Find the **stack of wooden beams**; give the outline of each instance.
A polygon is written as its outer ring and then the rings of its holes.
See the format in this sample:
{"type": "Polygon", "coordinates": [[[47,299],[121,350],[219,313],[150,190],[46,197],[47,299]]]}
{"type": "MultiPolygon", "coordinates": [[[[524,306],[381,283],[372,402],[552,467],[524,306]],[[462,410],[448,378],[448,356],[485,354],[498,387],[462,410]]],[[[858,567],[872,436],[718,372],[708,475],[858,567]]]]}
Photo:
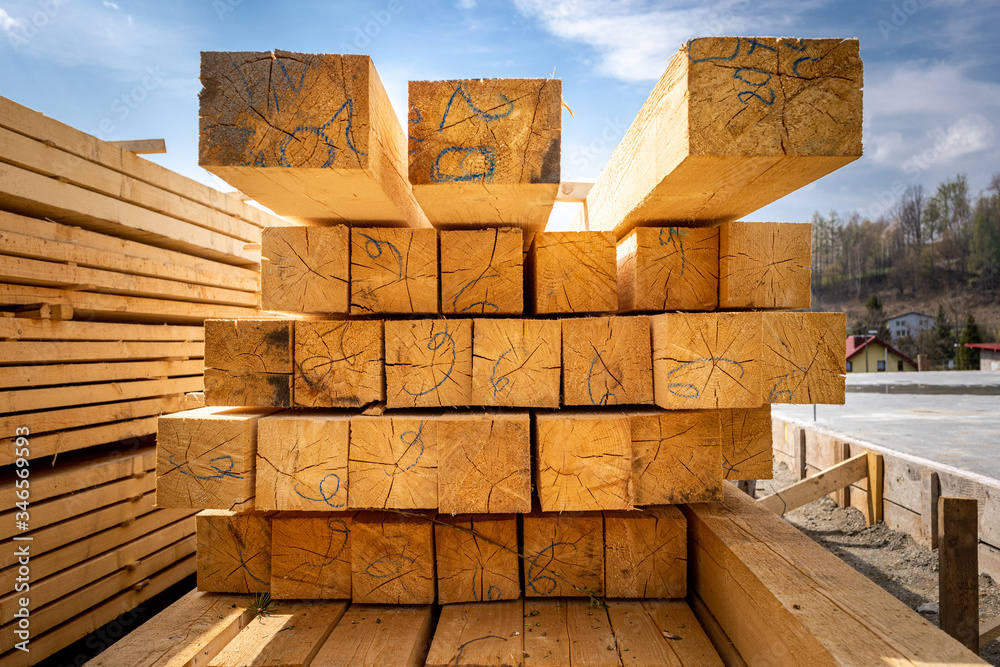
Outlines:
{"type": "Polygon", "coordinates": [[[201,164],[260,202],[311,226],[266,229],[261,238],[263,307],[296,315],[268,321],[220,320],[206,323],[206,408],[159,418],[157,505],[198,509],[198,580],[203,592],[269,592],[276,598],[350,598],[356,603],[417,604],[512,600],[529,597],[683,598],[687,591],[687,520],[676,504],[723,500],[723,480],[771,477],[770,403],[843,402],[845,316],[787,311],[809,307],[810,226],[733,220],[860,156],[861,67],[856,40],[698,39],[681,49],[588,197],[588,230],[542,232],[558,188],[561,86],[555,79],[410,82],[409,147],[368,57],[282,53],[205,53],[202,60],[201,164]]]}
{"type": "Polygon", "coordinates": [[[194,519],[190,511],[156,511],[154,503],[156,417],[199,404],[192,394],[203,391],[204,319],[259,316],[259,257],[243,246],[259,242],[261,228],[287,222],[116,147],[0,97],[0,438],[6,445],[0,453],[4,592],[0,599],[0,662],[23,660],[29,655],[15,649],[18,610],[30,608],[30,656],[34,661],[55,652],[194,571],[194,519]],[[30,590],[14,587],[19,582],[22,548],[28,548],[30,590]]]}

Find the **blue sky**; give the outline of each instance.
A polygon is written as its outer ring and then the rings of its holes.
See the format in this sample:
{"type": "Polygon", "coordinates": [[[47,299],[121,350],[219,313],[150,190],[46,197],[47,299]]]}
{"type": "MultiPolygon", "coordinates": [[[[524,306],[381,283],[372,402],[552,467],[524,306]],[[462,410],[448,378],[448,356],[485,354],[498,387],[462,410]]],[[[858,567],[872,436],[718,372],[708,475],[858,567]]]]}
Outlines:
{"type": "Polygon", "coordinates": [[[199,57],[201,50],[284,50],[319,53],[363,53],[371,55],[398,114],[404,112],[407,80],[500,77],[556,77],[563,79],[564,99],[576,115],[563,114],[562,180],[594,180],[678,46],[693,36],[760,35],[807,37],[859,37],[865,68],[865,157],[748,217],[756,220],[807,221],[814,210],[877,216],[907,185],[920,183],[930,190],[943,178],[966,172],[974,192],[985,187],[992,172],[999,171],[1000,57],[994,39],[1000,32],[1000,8],[996,3],[955,0],[843,0],[674,2],[633,0],[377,0],[370,2],[264,2],[257,0],[0,0],[0,94],[107,140],[165,137],[169,153],[149,158],[193,178],[226,190],[231,188],[197,166],[199,57]]]}

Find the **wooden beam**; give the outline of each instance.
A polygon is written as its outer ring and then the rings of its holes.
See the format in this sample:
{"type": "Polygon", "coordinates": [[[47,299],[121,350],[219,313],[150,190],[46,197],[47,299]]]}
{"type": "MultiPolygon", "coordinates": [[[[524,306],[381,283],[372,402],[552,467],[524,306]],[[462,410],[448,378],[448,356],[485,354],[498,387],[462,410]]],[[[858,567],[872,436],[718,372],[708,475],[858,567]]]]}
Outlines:
{"type": "Polygon", "coordinates": [[[866,516],[867,523],[870,527],[883,520],[883,511],[884,503],[883,499],[884,487],[884,464],[882,455],[869,450],[866,454],[867,460],[867,476],[868,486],[866,516]]]}
{"type": "Polygon", "coordinates": [[[197,584],[199,590],[211,592],[240,593],[245,594],[269,591],[271,572],[271,515],[258,513],[236,513],[224,510],[207,509],[197,513],[197,535],[199,547],[197,553],[197,584]]]}
{"type": "Polygon", "coordinates": [[[437,232],[432,229],[401,229],[355,228],[351,230],[351,263],[350,267],[351,293],[351,315],[382,314],[436,314],[438,310],[438,253],[437,232]]]}
{"type": "Polygon", "coordinates": [[[234,371],[206,368],[204,372],[204,403],[211,406],[256,407],[288,407],[292,406],[293,378],[291,373],[286,374],[244,371],[234,371]]]}
{"type": "Polygon", "coordinates": [[[113,141],[108,143],[115,145],[124,150],[137,154],[165,154],[167,151],[164,139],[149,139],[145,140],[135,140],[113,141]]]}
{"type": "Polygon", "coordinates": [[[720,231],[719,258],[719,308],[724,309],[808,308],[811,303],[810,279],[812,226],[807,223],[733,222],[721,225],[720,231]]]}
{"type": "Polygon", "coordinates": [[[544,513],[534,511],[523,516],[523,538],[525,597],[582,597],[603,595],[605,582],[604,569],[604,542],[603,519],[601,514],[572,512],[544,513]]]}
{"type": "Polygon", "coordinates": [[[352,596],[354,601],[362,603],[391,604],[431,604],[435,598],[436,582],[433,531],[434,525],[426,519],[381,512],[359,512],[355,517],[351,536],[352,596]]]}
{"type": "Polygon", "coordinates": [[[441,514],[435,527],[435,547],[438,599],[439,604],[505,600],[515,600],[521,598],[520,573],[520,561],[517,556],[518,548],[518,518],[512,514],[465,515],[449,516],[441,514]]]}
{"type": "Polygon", "coordinates": [[[531,231],[543,231],[559,188],[562,96],[561,81],[556,79],[475,79],[455,81],[409,81],[409,180],[416,196],[431,222],[440,228],[516,225],[531,231]]]}
{"type": "Polygon", "coordinates": [[[617,246],[619,312],[660,311],[714,311],[718,305],[719,283],[719,228],[642,227],[632,230],[617,246]]]}
{"type": "MultiPolygon", "coordinates": [[[[110,456],[98,452],[75,455],[70,454],[60,460],[60,465],[46,470],[39,470],[32,473],[31,486],[31,502],[39,502],[65,494],[129,477],[138,477],[155,468],[155,447],[138,447],[133,451],[110,456]]],[[[15,478],[0,485],[0,507],[13,507],[16,500],[15,478]]]]}
{"type": "Polygon", "coordinates": [[[868,454],[859,454],[800,482],[796,483],[758,501],[761,506],[778,515],[782,515],[820,498],[831,492],[844,487],[867,476],[869,472],[868,454]]]}
{"type": "Polygon", "coordinates": [[[988,643],[1000,638],[1000,616],[995,616],[981,623],[979,630],[979,643],[980,647],[984,646],[988,643]]]}
{"type": "Polygon", "coordinates": [[[425,663],[427,667],[447,667],[455,665],[521,665],[524,659],[524,600],[516,599],[485,604],[473,603],[463,603],[445,606],[442,610],[425,663]]]}
{"type": "Polygon", "coordinates": [[[352,604],[323,645],[312,664],[330,667],[352,667],[356,665],[383,665],[387,667],[422,667],[433,634],[435,614],[433,605],[380,605],[352,604]]]}
{"type": "Polygon", "coordinates": [[[56,363],[75,362],[118,361],[125,359],[141,360],[152,359],[183,359],[202,356],[204,347],[202,342],[79,341],[30,341],[16,340],[0,342],[0,363],[8,364],[29,361],[47,361],[56,363]]]}
{"type": "Polygon", "coordinates": [[[350,446],[348,455],[347,500],[348,508],[407,509],[436,509],[438,505],[438,419],[396,413],[391,416],[355,416],[351,418],[350,446]]]}
{"type": "Polygon", "coordinates": [[[601,232],[542,232],[535,235],[529,253],[530,281],[529,292],[532,296],[533,312],[537,314],[588,313],[617,312],[618,308],[617,285],[617,266],[615,240],[612,234],[601,232]]]}
{"type": "Polygon", "coordinates": [[[74,385],[59,387],[44,387],[36,389],[24,389],[16,391],[0,391],[0,412],[9,413],[48,409],[85,404],[119,401],[186,393],[202,390],[203,380],[201,376],[194,375],[189,377],[168,378],[152,380],[141,380],[103,384],[74,385]]]}
{"type": "Polygon", "coordinates": [[[555,201],[564,202],[573,202],[582,203],[586,201],[586,197],[594,186],[594,182],[561,182],[559,188],[555,201]]]}
{"type": "Polygon", "coordinates": [[[590,230],[614,231],[619,240],[636,226],[688,225],[703,226],[739,219],[861,156],[862,67],[857,40],[713,37],[690,40],[674,57],[598,179],[586,202],[590,230]]]}
{"type": "Polygon", "coordinates": [[[524,666],[529,667],[555,667],[561,665],[578,665],[590,667],[621,667],[622,661],[615,649],[616,640],[606,611],[601,607],[595,608],[588,599],[561,598],[551,599],[534,598],[525,602],[523,638],[524,642],[524,666]]]}
{"type": "Polygon", "coordinates": [[[535,425],[536,469],[536,485],[542,512],[604,510],[629,510],[634,508],[635,497],[632,476],[632,444],[629,418],[622,412],[602,413],[564,410],[536,413],[535,425]]]}
{"type": "Polygon", "coordinates": [[[381,321],[296,321],[294,327],[294,356],[293,405],[297,407],[360,407],[373,402],[384,400],[383,325],[381,321]]]}
{"type": "Polygon", "coordinates": [[[930,549],[936,549],[938,545],[938,500],[940,496],[940,484],[937,472],[926,468],[920,470],[921,478],[921,494],[920,498],[921,514],[921,529],[920,534],[915,536],[924,546],[930,549]]]}
{"type": "Polygon", "coordinates": [[[345,613],[348,603],[341,601],[318,601],[283,601],[270,615],[258,617],[256,622],[245,628],[217,655],[209,663],[209,667],[242,667],[249,664],[264,665],[280,665],[288,667],[305,667],[310,664],[336,624],[345,613]]]}
{"type": "Polygon", "coordinates": [[[806,469],[807,451],[807,441],[805,428],[796,428],[794,445],[795,449],[795,455],[794,459],[796,475],[798,480],[804,480],[807,475],[806,469]]]}
{"type": "Polygon", "coordinates": [[[562,319],[562,367],[563,405],[572,406],[650,405],[653,401],[653,381],[649,318],[644,316],[627,317],[596,317],[562,319]]]}
{"type": "Polygon", "coordinates": [[[346,226],[323,227],[294,227],[272,227],[261,230],[261,306],[264,310],[303,313],[348,313],[350,300],[349,287],[349,230],[346,226]]]}
{"type": "Polygon", "coordinates": [[[255,482],[255,506],[262,510],[305,511],[327,511],[345,508],[347,504],[348,452],[350,433],[349,415],[338,413],[325,413],[314,411],[296,411],[269,415],[258,422],[255,482]]]}
{"type": "Polygon", "coordinates": [[[483,229],[479,230],[453,230],[440,232],[440,264],[441,306],[443,314],[490,314],[519,315],[524,312],[523,240],[521,229],[483,229]]]}
{"type": "Polygon", "coordinates": [[[489,513],[523,513],[531,511],[531,431],[529,413],[525,412],[451,414],[437,420],[438,473],[438,509],[443,513],[454,514],[489,513]]]}
{"type": "Polygon", "coordinates": [[[770,404],[759,408],[731,409],[720,411],[721,423],[721,434],[724,480],[756,480],[773,478],[773,455],[770,404]]]}
{"type": "Polygon", "coordinates": [[[386,321],[384,325],[385,349],[386,405],[389,409],[472,405],[473,325],[471,320],[453,320],[434,319],[386,321]]]}
{"type": "Polygon", "coordinates": [[[688,600],[693,613],[726,667],[749,667],[718,621],[713,615],[696,591],[689,591],[688,600]]]}
{"type": "Polygon", "coordinates": [[[861,664],[984,664],[960,644],[791,525],[727,484],[723,503],[698,503],[681,506],[688,520],[690,585],[696,590],[748,664],[799,664],[805,654],[814,665],[861,664]]]}
{"type": "Polygon", "coordinates": [[[977,501],[973,498],[940,497],[938,501],[939,529],[939,582],[940,628],[967,647],[973,653],[978,654],[980,649],[979,612],[978,527],[977,501]]]}
{"type": "Polygon", "coordinates": [[[406,176],[406,138],[369,56],[355,55],[315,55],[278,51],[270,52],[202,52],[199,164],[279,215],[314,224],[368,224],[419,227],[431,226],[415,199],[406,176]]]}
{"type": "Polygon", "coordinates": [[[205,367],[224,370],[291,374],[293,369],[293,320],[265,320],[261,319],[241,320],[210,319],[205,321],[205,367]]]}
{"type": "Polygon", "coordinates": [[[749,408],[764,405],[761,368],[762,330],[761,313],[671,313],[651,316],[655,402],[660,407],[670,409],[718,408],[749,408]]]}
{"type": "Polygon", "coordinates": [[[763,313],[763,337],[762,382],[769,404],[843,404],[845,399],[845,385],[846,363],[843,349],[846,329],[846,315],[842,313],[763,313]]]}
{"type": "Polygon", "coordinates": [[[74,321],[55,321],[27,320],[23,318],[0,318],[0,338],[18,340],[76,340],[99,341],[141,341],[145,342],[160,341],[169,342],[204,341],[204,329],[200,326],[155,325],[74,321]]]}
{"type": "Polygon", "coordinates": [[[559,321],[504,318],[500,319],[483,319],[474,319],[473,364],[473,403],[477,405],[515,407],[558,408],[560,400],[561,340],[561,327],[559,321]]]}
{"type": "Polygon", "coordinates": [[[687,593],[687,554],[686,521],[683,514],[674,506],[664,506],[633,512],[604,512],[605,572],[606,596],[616,598],[684,598],[687,593]]]}
{"type": "Polygon", "coordinates": [[[636,504],[648,506],[720,500],[722,496],[722,458],[720,440],[720,410],[643,410],[628,412],[632,444],[632,482],[634,486],[636,504]]]}

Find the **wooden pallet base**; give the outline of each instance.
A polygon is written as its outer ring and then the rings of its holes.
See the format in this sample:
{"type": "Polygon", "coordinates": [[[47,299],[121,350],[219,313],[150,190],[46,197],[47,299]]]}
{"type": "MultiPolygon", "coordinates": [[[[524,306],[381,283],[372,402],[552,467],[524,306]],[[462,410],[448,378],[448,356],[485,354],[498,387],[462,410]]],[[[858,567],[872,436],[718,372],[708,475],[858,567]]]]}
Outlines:
{"type": "Polygon", "coordinates": [[[342,601],[302,601],[278,603],[269,617],[253,618],[243,597],[194,591],[88,664],[126,667],[142,665],[208,665],[215,667],[256,664],[285,665],[378,665],[383,667],[421,665],[555,665],[584,664],[596,666],[641,665],[720,665],[724,664],[685,600],[608,600],[607,609],[583,599],[521,599],[495,603],[392,606],[352,604],[342,601]]]}

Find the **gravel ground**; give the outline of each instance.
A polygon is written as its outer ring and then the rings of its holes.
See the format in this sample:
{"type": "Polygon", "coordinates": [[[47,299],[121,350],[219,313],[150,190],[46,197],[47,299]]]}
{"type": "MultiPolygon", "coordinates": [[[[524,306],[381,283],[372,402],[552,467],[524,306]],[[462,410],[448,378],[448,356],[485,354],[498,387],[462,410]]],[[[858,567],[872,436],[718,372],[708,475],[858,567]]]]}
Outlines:
{"type": "MultiPolygon", "coordinates": [[[[866,528],[863,514],[855,508],[839,508],[828,496],[784,515],[786,519],[810,537],[914,610],[924,603],[938,603],[938,553],[916,543],[910,535],[890,529],[882,523],[866,528]]],[[[980,575],[980,622],[1000,614],[1000,587],[988,575],[980,575]]],[[[758,481],[757,498],[765,496],[796,481],[793,473],[783,464],[779,464],[774,480],[758,481]]],[[[981,657],[992,665],[1000,666],[1000,639],[981,647],[981,657]]],[[[938,624],[937,611],[918,612],[932,623],[938,624]]]]}

